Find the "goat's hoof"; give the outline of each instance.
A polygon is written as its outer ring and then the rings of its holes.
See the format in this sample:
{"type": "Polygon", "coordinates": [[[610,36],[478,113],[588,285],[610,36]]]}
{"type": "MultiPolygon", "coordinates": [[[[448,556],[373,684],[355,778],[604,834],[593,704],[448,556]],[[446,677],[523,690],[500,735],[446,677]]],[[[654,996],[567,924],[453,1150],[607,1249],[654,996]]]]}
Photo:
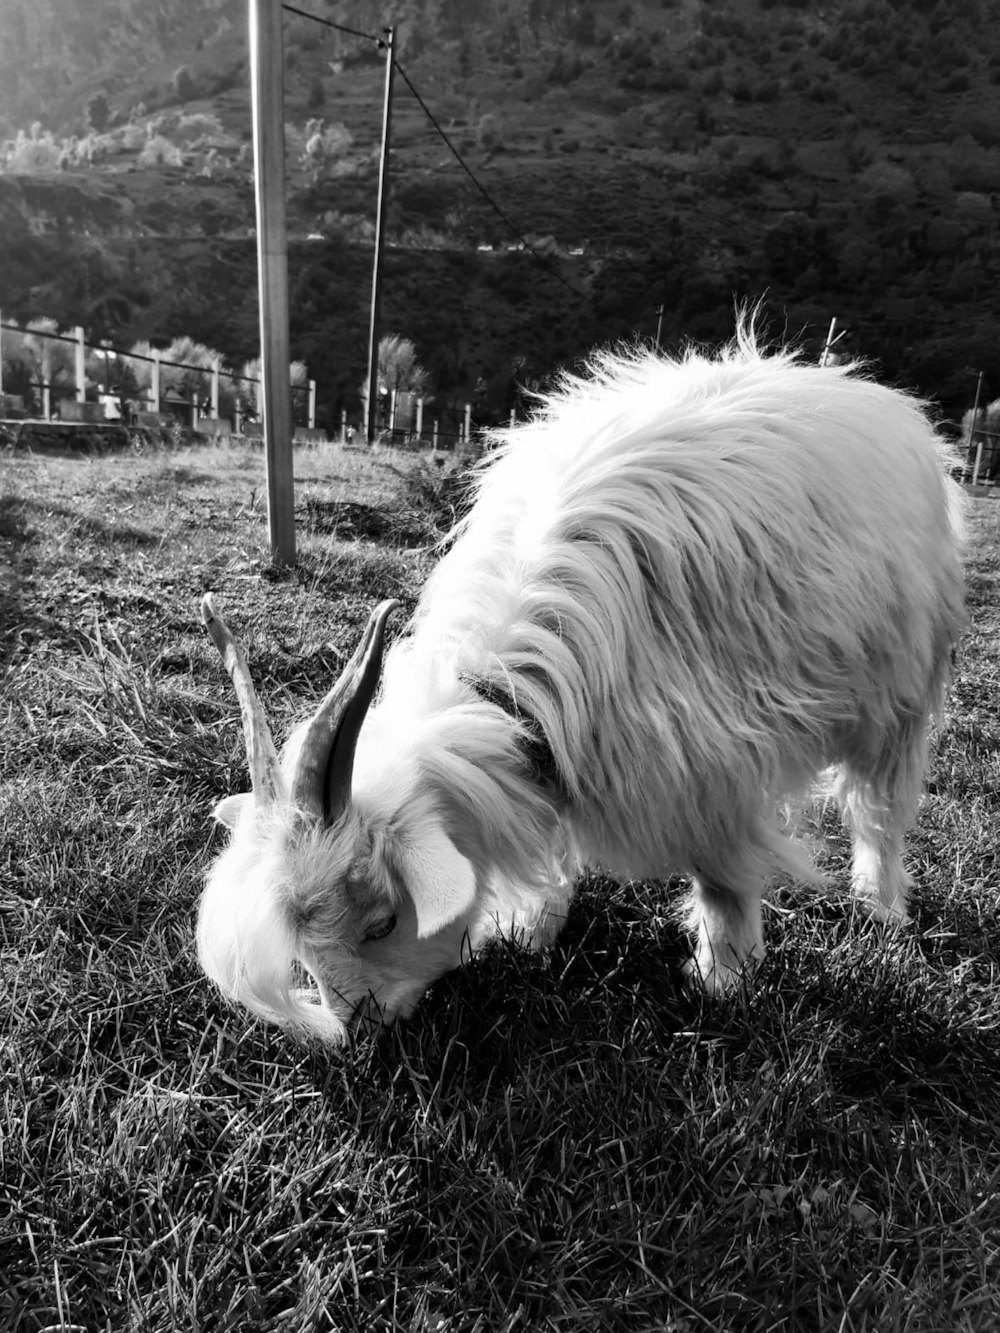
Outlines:
{"type": "Polygon", "coordinates": [[[714,960],[706,964],[701,963],[696,955],[688,960],[683,969],[686,981],[689,986],[704,993],[706,997],[713,999],[725,999],[739,989],[747,980],[753,969],[753,961],[745,967],[734,968],[721,964],[714,960]]]}

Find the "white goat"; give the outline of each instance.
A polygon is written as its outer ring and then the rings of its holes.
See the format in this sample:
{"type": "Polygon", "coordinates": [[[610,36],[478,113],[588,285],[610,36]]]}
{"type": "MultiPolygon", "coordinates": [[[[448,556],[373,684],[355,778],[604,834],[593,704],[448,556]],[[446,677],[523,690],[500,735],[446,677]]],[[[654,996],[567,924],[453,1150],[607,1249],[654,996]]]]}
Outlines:
{"type": "Polygon", "coordinates": [[[278,759],[241,653],[207,596],[202,615],[231,672],[241,704],[254,792],[225,799],[215,812],[233,835],[209,873],[197,930],[201,964],[224,992],[259,1015],[339,1043],[357,1019],[389,1021],[410,1014],[429,985],[496,929],[515,930],[537,945],[554,937],[567,913],[577,869],[588,864],[631,878],[691,874],[690,924],[698,934],[692,968],[712,991],[725,990],[762,951],[761,890],[775,872],[817,880],[806,853],[785,834],[776,810],[830,764],[839,764],[838,794],[854,838],[853,890],[878,917],[905,920],[908,879],[901,864],[902,838],[918,807],[929,717],[940,706],[963,616],[960,491],[946,476],[948,455],[916,401],[840,367],[807,366],[788,354],[764,357],[746,332],[719,357],[602,356],[587,379],[566,379],[530,423],[504,434],[479,478],[477,500],[427,584],[409,628],[386,655],[381,696],[374,705],[390,601],[379,606],[341,679],[278,759]],[[313,976],[316,991],[295,988],[299,967],[313,976]]]}

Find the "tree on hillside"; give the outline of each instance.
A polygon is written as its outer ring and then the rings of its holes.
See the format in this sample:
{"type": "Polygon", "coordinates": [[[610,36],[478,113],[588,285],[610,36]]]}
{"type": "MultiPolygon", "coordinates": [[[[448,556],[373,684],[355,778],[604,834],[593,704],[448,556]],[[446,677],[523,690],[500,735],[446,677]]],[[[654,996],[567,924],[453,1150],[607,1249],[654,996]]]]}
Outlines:
{"type": "MultiPolygon", "coordinates": [[[[237,394],[258,416],[262,410],[261,391],[261,357],[256,357],[245,362],[240,372],[244,379],[238,383],[237,394]]],[[[302,390],[308,387],[309,377],[308,368],[304,362],[296,360],[291,362],[289,368],[290,383],[293,388],[302,390]]],[[[302,394],[293,394],[293,417],[295,402],[301,399],[302,394]]]]}
{"type": "Polygon", "coordinates": [[[24,334],[5,327],[0,342],[0,363],[2,367],[4,387],[5,391],[22,397],[26,405],[32,405],[36,379],[34,362],[24,345],[24,334]]]}
{"type": "Polygon", "coordinates": [[[75,389],[75,350],[73,343],[50,336],[60,333],[57,321],[42,317],[31,320],[20,330],[3,329],[2,345],[4,385],[8,392],[16,393],[40,411],[43,400],[43,390],[46,385],[54,392],[53,407],[58,398],[70,395],[75,389]]]}
{"type": "Polygon", "coordinates": [[[88,100],[86,106],[87,122],[90,129],[97,134],[102,134],[107,127],[110,119],[111,109],[106,94],[102,92],[98,92],[88,100]]]}
{"type": "MultiPolygon", "coordinates": [[[[379,402],[376,420],[383,424],[387,423],[390,397],[394,391],[398,394],[410,393],[420,397],[426,397],[430,375],[417,359],[415,346],[411,340],[395,333],[381,337],[379,341],[377,387],[379,402]]],[[[362,402],[367,401],[369,386],[367,378],[361,384],[359,391],[362,402]]]]}
{"type": "Polygon", "coordinates": [[[50,318],[36,318],[27,323],[23,337],[23,347],[33,366],[39,389],[46,383],[56,389],[68,389],[75,386],[75,349],[71,343],[44,336],[59,333],[57,322],[50,318]]]}
{"type": "Polygon", "coordinates": [[[195,100],[199,94],[195,78],[189,66],[181,64],[171,77],[171,85],[177,101],[183,103],[195,100]]]}
{"type": "MultiPolygon", "coordinates": [[[[201,404],[210,396],[214,364],[223,360],[220,353],[186,336],[174,339],[168,348],[161,351],[160,388],[161,395],[169,388],[174,389],[190,400],[197,398],[201,404]]],[[[131,361],[129,365],[137,387],[144,395],[150,391],[152,379],[152,365],[149,359],[131,361]]],[[[140,340],[130,349],[137,357],[152,358],[153,352],[152,344],[140,340]]]]}
{"type": "Polygon", "coordinates": [[[380,338],[378,358],[378,375],[380,383],[388,391],[425,393],[428,381],[428,373],[417,359],[416,348],[411,340],[396,334],[391,334],[380,338]]]}
{"type": "Polygon", "coordinates": [[[326,169],[339,159],[344,159],[353,144],[353,136],[344,124],[338,123],[326,126],[321,118],[308,120],[305,129],[305,144],[300,160],[303,166],[312,170],[314,184],[320,180],[326,169]]]}

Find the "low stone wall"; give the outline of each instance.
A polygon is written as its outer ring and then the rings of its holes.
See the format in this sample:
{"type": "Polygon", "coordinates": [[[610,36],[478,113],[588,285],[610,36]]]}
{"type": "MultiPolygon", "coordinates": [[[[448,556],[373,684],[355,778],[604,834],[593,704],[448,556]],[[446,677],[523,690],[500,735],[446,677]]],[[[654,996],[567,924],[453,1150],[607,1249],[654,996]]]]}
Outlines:
{"type": "Polygon", "coordinates": [[[17,452],[91,455],[125,451],[137,444],[151,447],[172,442],[174,437],[162,428],[140,427],[127,428],[122,423],[102,423],[26,420],[19,422],[1,422],[0,444],[17,452]]]}

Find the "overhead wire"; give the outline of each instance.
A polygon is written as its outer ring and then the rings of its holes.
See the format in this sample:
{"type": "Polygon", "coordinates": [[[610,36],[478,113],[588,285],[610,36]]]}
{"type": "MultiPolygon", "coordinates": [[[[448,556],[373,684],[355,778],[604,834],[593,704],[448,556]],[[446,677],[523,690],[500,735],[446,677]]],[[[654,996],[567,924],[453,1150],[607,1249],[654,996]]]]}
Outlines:
{"type": "Polygon", "coordinates": [[[584,297],[584,293],[566,280],[551,263],[548,256],[543,255],[526,240],[517,225],[494,199],[474,174],[435,117],[398,61],[394,59],[394,66],[436,131],[479,192],[523,246],[552,276],[577,297],[584,297]]]}
{"type": "MultiPolygon", "coordinates": [[[[162,366],[168,366],[207,375],[213,374],[213,367],[172,360],[163,356],[157,357],[121,347],[108,342],[97,344],[84,342],[84,347],[98,355],[109,354],[120,360],[133,360],[151,364],[158,363],[162,366]]],[[[17,334],[77,345],[79,340],[74,336],[20,326],[16,323],[0,320],[0,328],[17,334]]],[[[259,378],[224,369],[220,367],[220,379],[250,383],[257,383],[259,378]]],[[[308,392],[307,386],[292,384],[291,392],[308,392]]]]}
{"type": "Polygon", "coordinates": [[[380,46],[385,46],[384,39],[375,34],[366,33],[300,9],[288,3],[283,3],[282,8],[287,11],[335,30],[373,42],[380,46]]]}

